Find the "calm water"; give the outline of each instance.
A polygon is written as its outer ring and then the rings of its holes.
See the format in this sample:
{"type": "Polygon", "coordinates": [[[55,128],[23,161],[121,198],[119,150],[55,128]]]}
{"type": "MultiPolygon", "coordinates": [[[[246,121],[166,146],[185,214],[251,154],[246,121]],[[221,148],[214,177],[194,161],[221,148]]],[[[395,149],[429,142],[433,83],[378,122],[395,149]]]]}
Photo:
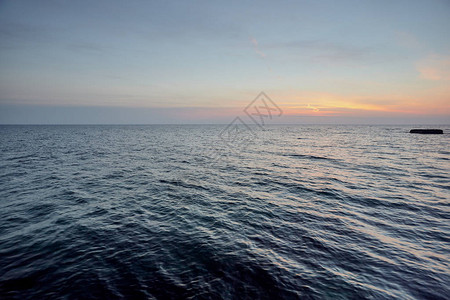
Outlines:
{"type": "MultiPolygon", "coordinates": [[[[450,135],[416,135],[407,133],[412,126],[272,126],[263,131],[253,128],[256,136],[243,142],[237,139],[226,145],[218,138],[223,126],[0,126],[0,298],[34,299],[47,298],[128,298],[291,299],[449,299],[450,288],[450,135]],[[207,151],[213,144],[219,152],[207,151]]],[[[441,126],[448,133],[450,128],[441,126]]]]}

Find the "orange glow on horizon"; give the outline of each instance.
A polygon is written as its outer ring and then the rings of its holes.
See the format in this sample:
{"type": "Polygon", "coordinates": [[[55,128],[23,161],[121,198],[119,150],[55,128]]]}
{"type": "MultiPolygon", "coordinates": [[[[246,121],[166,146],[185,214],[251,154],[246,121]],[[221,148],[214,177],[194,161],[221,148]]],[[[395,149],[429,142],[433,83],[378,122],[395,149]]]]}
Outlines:
{"type": "Polygon", "coordinates": [[[353,95],[349,96],[345,96],[323,93],[301,93],[297,96],[289,95],[280,95],[279,99],[284,99],[278,102],[284,109],[286,115],[332,116],[339,116],[377,114],[399,114],[422,115],[430,114],[443,115],[450,115],[450,91],[446,88],[444,89],[436,89],[431,93],[412,95],[390,95],[374,97],[357,96],[353,95]]]}

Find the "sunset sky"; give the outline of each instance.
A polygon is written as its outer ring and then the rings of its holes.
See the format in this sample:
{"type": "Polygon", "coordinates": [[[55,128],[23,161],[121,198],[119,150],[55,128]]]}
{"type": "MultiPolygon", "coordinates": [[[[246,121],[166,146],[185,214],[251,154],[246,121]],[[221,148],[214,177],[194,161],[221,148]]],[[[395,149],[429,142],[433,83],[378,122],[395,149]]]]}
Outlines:
{"type": "Polygon", "coordinates": [[[282,123],[450,123],[450,1],[196,1],[12,1],[0,1],[0,123],[34,123],[226,123],[237,115],[263,90],[283,111],[282,123]]]}

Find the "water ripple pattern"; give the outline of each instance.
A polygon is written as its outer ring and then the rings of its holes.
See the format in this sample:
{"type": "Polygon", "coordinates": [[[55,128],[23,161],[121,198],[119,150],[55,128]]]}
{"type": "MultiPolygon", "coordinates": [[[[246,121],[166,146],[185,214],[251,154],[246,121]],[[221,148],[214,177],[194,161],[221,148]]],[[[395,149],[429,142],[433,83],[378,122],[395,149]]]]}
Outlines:
{"type": "Polygon", "coordinates": [[[0,298],[5,299],[433,299],[448,299],[450,292],[450,206],[450,128],[444,127],[444,135],[416,135],[408,133],[410,126],[267,126],[241,152],[223,147],[220,159],[212,159],[202,150],[215,143],[223,125],[161,126],[0,126],[0,298]]]}

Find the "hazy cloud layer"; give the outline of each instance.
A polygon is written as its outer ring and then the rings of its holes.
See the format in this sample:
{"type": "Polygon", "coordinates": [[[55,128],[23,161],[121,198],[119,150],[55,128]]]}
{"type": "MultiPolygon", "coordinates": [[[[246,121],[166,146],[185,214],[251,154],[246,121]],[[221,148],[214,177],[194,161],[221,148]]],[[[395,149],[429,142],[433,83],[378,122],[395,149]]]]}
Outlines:
{"type": "MultiPolygon", "coordinates": [[[[443,38],[450,35],[450,6],[439,0],[430,2],[414,1],[405,2],[375,1],[356,5],[351,1],[336,2],[331,0],[323,2],[297,1],[276,3],[271,1],[257,3],[244,1],[215,2],[205,1],[183,2],[151,1],[18,1],[6,0],[0,2],[0,109],[10,106],[34,107],[25,111],[34,116],[41,106],[64,107],[114,107],[132,110],[136,107],[162,109],[179,109],[200,120],[217,118],[243,108],[263,89],[291,114],[327,114],[356,116],[368,112],[416,115],[448,113],[448,94],[450,40],[443,38]],[[194,113],[188,110],[202,108],[194,113]]],[[[168,118],[178,121],[174,114],[167,114],[168,118]]],[[[83,111],[75,109],[73,115],[83,111]]]]}

